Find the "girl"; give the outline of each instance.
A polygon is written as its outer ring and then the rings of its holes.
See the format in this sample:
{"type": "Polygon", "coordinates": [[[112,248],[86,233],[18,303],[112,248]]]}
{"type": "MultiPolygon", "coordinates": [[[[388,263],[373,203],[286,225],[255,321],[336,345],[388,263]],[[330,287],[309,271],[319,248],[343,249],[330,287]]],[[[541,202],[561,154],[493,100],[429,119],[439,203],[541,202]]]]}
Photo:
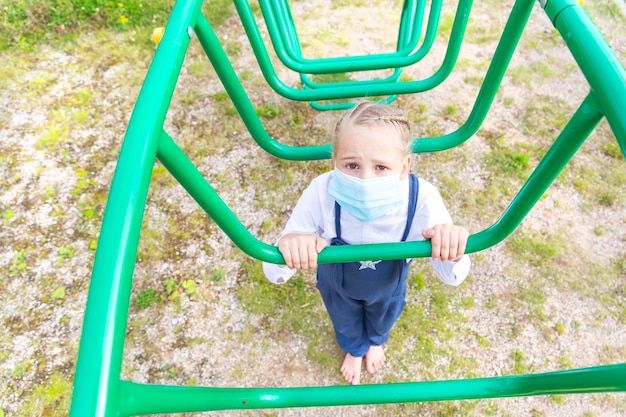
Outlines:
{"type": "Polygon", "coordinates": [[[367,372],[373,373],[381,369],[385,361],[383,345],[388,339],[390,331],[404,309],[409,259],[381,260],[317,265],[317,254],[328,245],[361,244],[430,239],[432,244],[431,264],[442,282],[457,286],[464,280],[469,272],[470,260],[464,253],[469,232],[464,228],[454,225],[436,188],[431,184],[410,174],[411,158],[409,121],[389,106],[363,102],[346,112],[337,124],[332,159],[334,170],[315,178],[300,198],[278,242],[278,247],[285,260],[286,266],[263,263],[264,273],[272,283],[284,283],[294,275],[297,269],[317,269],[317,285],[334,327],[336,338],[345,355],[341,368],[344,379],[351,384],[359,384],[363,357],[367,372]]]}

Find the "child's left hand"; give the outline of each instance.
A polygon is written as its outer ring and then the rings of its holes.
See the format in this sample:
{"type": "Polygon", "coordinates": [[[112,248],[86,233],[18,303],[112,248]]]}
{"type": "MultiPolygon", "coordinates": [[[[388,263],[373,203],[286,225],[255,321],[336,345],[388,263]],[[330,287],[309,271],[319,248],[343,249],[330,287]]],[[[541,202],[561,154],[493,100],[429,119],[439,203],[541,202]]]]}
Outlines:
{"type": "Polygon", "coordinates": [[[464,227],[450,224],[439,224],[432,227],[423,229],[422,234],[425,239],[431,240],[432,250],[432,258],[436,260],[447,261],[459,261],[464,254],[469,233],[464,227]]]}

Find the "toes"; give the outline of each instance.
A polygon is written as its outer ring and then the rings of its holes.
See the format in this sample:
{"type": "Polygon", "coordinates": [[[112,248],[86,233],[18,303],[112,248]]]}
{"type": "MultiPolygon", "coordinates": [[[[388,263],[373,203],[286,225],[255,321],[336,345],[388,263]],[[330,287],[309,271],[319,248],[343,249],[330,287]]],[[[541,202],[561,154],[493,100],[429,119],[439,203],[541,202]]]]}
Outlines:
{"type": "Polygon", "coordinates": [[[384,350],[379,346],[371,346],[366,356],[366,367],[367,371],[371,374],[378,372],[383,366],[385,362],[385,357],[384,350]]]}
{"type": "Polygon", "coordinates": [[[341,371],[343,376],[346,381],[351,384],[356,385],[360,383],[360,374],[362,362],[362,357],[354,357],[350,354],[346,354],[344,361],[341,367],[341,371]]]}

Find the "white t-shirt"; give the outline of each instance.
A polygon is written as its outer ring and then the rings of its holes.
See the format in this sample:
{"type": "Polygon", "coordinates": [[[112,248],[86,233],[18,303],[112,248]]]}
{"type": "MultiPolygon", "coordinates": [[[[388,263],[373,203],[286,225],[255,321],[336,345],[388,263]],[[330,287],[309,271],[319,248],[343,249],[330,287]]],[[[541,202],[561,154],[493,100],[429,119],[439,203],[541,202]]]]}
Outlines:
{"type": "MultiPolygon", "coordinates": [[[[290,233],[315,234],[323,238],[330,244],[331,239],[336,237],[334,200],[328,193],[328,187],[333,174],[332,171],[316,177],[304,191],[297,203],[280,237],[290,233]]],[[[341,210],[341,238],[349,244],[359,244],[400,242],[405,228],[408,211],[409,182],[407,177],[402,184],[406,191],[404,203],[380,218],[370,222],[361,222],[345,210],[341,210]]],[[[438,224],[452,223],[451,218],[436,187],[423,179],[419,179],[419,190],[415,215],[406,241],[423,241],[422,230],[438,224]]],[[[471,262],[468,255],[464,255],[458,262],[435,260],[428,258],[438,277],[445,283],[456,286],[465,280],[469,272],[471,262]]],[[[263,262],[264,275],[273,283],[284,283],[294,275],[296,271],[285,266],[263,262]]]]}

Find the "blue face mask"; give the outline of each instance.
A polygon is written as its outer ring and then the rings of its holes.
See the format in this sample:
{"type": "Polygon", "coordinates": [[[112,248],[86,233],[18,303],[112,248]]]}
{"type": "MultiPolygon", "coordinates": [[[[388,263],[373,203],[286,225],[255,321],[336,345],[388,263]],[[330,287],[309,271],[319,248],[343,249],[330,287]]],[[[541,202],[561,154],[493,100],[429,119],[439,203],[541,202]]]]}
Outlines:
{"type": "Polygon", "coordinates": [[[329,195],[333,197],[341,207],[347,211],[360,221],[367,222],[377,219],[402,204],[404,200],[403,189],[401,186],[400,174],[391,175],[364,180],[346,174],[335,167],[329,186],[329,195]]]}

